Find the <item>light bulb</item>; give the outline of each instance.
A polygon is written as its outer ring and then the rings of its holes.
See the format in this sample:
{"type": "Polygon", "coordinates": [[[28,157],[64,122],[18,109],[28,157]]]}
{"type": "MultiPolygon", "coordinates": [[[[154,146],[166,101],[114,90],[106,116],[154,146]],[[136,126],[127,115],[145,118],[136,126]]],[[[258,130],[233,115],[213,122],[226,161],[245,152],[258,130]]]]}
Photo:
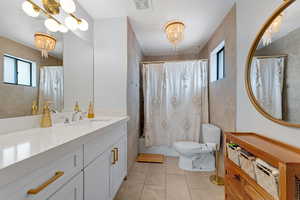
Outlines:
{"type": "Polygon", "coordinates": [[[277,17],[275,19],[272,24],[272,30],[275,34],[276,33],[280,31],[280,28],[282,24],[283,18],[283,14],[282,14],[277,17]]]}
{"type": "Polygon", "coordinates": [[[59,30],[60,26],[54,19],[49,18],[45,20],[45,25],[48,30],[52,32],[57,32],[59,30]]]}
{"type": "Polygon", "coordinates": [[[23,11],[28,15],[32,17],[38,17],[40,13],[38,10],[34,9],[33,5],[29,2],[28,1],[24,1],[26,2],[23,2],[22,7],[23,11]]]}
{"type": "Polygon", "coordinates": [[[69,16],[65,18],[65,23],[68,28],[73,31],[77,29],[78,27],[78,23],[76,19],[70,16],[69,16]]]}
{"type": "Polygon", "coordinates": [[[89,25],[87,21],[83,19],[80,19],[81,21],[79,24],[78,28],[82,31],[87,31],[89,29],[89,25]]]}
{"type": "Polygon", "coordinates": [[[60,0],[60,4],[63,10],[68,13],[74,13],[76,10],[75,2],[72,0],[60,0]]]}
{"type": "Polygon", "coordinates": [[[59,31],[62,33],[67,33],[68,31],[68,29],[65,25],[61,24],[59,26],[59,31]]]}

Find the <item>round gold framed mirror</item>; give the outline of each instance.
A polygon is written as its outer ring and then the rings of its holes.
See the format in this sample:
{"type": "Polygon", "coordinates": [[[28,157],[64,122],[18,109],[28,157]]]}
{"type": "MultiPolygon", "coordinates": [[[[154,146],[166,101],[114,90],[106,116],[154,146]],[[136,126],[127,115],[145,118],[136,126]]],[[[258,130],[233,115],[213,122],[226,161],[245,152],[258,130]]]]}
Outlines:
{"type": "Polygon", "coordinates": [[[282,4],[265,23],[257,35],[253,43],[248,56],[245,78],[246,89],[251,102],[257,110],[266,118],[282,125],[300,128],[300,19],[300,1],[292,0],[285,0],[282,4]]]}

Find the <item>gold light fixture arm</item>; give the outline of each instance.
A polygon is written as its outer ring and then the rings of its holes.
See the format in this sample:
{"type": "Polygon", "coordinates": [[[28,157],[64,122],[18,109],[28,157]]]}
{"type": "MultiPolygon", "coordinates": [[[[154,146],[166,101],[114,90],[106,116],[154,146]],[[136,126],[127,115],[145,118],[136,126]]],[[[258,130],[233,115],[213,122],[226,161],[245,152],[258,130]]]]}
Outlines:
{"type": "MultiPolygon", "coordinates": [[[[54,20],[59,24],[63,24],[52,15],[60,14],[59,13],[59,8],[61,7],[60,3],[55,0],[43,0],[43,4],[45,8],[46,9],[44,9],[39,6],[32,0],[25,0],[27,1],[32,4],[32,5],[34,9],[35,10],[39,12],[41,11],[43,13],[49,18],[53,19],[54,20]],[[54,11],[58,9],[58,12],[54,11]]],[[[83,21],[72,13],[68,13],[69,15],[75,19],[78,23],[79,24],[83,21]]]]}

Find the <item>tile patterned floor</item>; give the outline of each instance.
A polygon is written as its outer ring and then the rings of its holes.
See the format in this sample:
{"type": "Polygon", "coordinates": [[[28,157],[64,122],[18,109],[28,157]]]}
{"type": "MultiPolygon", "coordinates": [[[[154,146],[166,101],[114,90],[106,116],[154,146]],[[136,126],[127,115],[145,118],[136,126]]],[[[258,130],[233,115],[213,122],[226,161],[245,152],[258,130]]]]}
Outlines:
{"type": "Polygon", "coordinates": [[[121,187],[115,199],[116,200],[208,200],[224,200],[224,187],[216,186],[210,183],[209,177],[212,173],[188,172],[180,169],[177,164],[178,160],[177,158],[167,157],[165,164],[136,163],[135,163],[128,175],[128,177],[121,187]]]}

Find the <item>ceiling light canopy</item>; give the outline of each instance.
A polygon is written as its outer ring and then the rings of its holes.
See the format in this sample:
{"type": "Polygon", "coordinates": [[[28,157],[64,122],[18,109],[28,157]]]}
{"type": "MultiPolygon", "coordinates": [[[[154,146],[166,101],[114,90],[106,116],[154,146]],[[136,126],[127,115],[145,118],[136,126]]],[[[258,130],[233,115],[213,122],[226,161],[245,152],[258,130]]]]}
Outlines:
{"type": "Polygon", "coordinates": [[[48,56],[48,52],[54,50],[56,45],[56,38],[53,37],[53,36],[43,33],[37,33],[34,35],[35,39],[35,44],[36,48],[40,49],[42,54],[42,57],[47,58],[48,56]]]}
{"type": "Polygon", "coordinates": [[[32,17],[38,17],[41,12],[45,14],[45,15],[49,18],[45,20],[44,24],[49,31],[54,32],[60,31],[60,32],[64,33],[68,32],[69,29],[73,31],[78,29],[82,31],[87,31],[89,27],[88,22],[85,20],[81,18],[76,17],[73,13],[76,11],[76,6],[74,0],[60,0],[59,2],[56,0],[42,0],[43,6],[43,8],[39,7],[36,3],[33,2],[33,0],[26,0],[22,5],[23,11],[28,15],[32,17]],[[58,20],[55,16],[60,14],[61,10],[62,10],[67,13],[67,16],[64,21],[65,24],[64,24],[58,20]]]}
{"type": "Polygon", "coordinates": [[[166,24],[164,29],[166,34],[167,38],[171,44],[172,44],[176,47],[184,38],[184,34],[185,26],[183,22],[179,21],[172,21],[166,24]]]}

